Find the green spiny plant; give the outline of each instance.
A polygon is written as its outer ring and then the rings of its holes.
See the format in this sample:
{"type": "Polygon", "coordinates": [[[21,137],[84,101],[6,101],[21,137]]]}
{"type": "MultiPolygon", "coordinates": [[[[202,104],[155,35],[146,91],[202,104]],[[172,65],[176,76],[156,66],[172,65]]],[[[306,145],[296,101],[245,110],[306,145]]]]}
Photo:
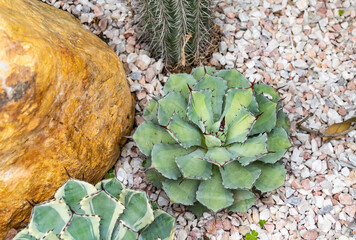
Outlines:
{"type": "Polygon", "coordinates": [[[174,65],[180,63],[184,64],[185,61],[192,61],[198,59],[205,49],[209,42],[209,38],[212,24],[212,18],[211,14],[212,0],[137,0],[141,25],[143,26],[145,35],[149,39],[152,51],[159,57],[163,58],[168,65],[174,65]]]}
{"type": "Polygon", "coordinates": [[[191,206],[200,213],[207,210],[204,206],[215,212],[227,208],[231,211],[240,212],[245,212],[256,200],[254,193],[248,190],[254,188],[262,192],[272,191],[283,184],[286,172],[284,166],[279,161],[291,145],[288,136],[289,123],[279,104],[280,99],[278,94],[270,85],[250,83],[242,74],[235,70],[224,70],[218,71],[210,67],[193,69],[192,74],[177,74],[171,75],[164,87],[164,96],[159,99],[153,99],[146,108],[144,114],[145,122],[139,126],[133,137],[142,153],[148,156],[151,162],[146,175],[158,188],[162,186],[172,202],[191,206]]]}
{"type": "Polygon", "coordinates": [[[33,208],[30,221],[28,227],[19,232],[14,240],[27,239],[35,240],[38,239],[45,239],[50,240],[61,239],[66,240],[70,239],[75,240],[83,239],[90,240],[98,239],[113,240],[142,240],[173,239],[174,233],[174,218],[161,210],[153,210],[144,192],[127,189],[115,178],[102,180],[95,187],[87,182],[70,179],[61,187],[56,192],[53,200],[38,204],[33,208]]]}

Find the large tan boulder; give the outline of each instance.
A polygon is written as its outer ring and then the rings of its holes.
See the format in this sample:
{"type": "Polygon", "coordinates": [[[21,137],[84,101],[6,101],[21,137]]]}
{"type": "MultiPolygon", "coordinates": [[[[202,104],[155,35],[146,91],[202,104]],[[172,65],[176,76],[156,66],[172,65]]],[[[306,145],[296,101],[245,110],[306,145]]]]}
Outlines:
{"type": "Polygon", "coordinates": [[[11,227],[23,227],[22,222],[28,222],[31,206],[27,201],[41,202],[52,197],[57,188],[68,179],[65,168],[72,177],[83,178],[93,184],[102,179],[107,171],[113,166],[119,155],[122,137],[129,134],[132,126],[134,105],[120,60],[110,48],[97,37],[82,27],[78,20],[67,13],[47,5],[37,0],[0,0],[0,239],[2,239],[11,227]]]}

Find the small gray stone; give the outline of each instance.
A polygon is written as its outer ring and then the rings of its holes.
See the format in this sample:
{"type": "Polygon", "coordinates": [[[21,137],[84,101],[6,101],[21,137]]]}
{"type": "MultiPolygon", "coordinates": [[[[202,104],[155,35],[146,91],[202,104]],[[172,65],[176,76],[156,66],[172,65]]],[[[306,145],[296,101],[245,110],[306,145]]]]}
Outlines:
{"type": "Polygon", "coordinates": [[[308,64],[304,61],[301,59],[297,59],[294,63],[296,68],[306,69],[308,68],[308,64]]]}
{"type": "Polygon", "coordinates": [[[130,74],[130,78],[133,80],[141,80],[141,76],[142,78],[141,73],[137,72],[133,72],[130,74]]]}
{"type": "Polygon", "coordinates": [[[301,203],[301,201],[299,197],[292,197],[288,199],[287,198],[286,203],[297,206],[301,203]]]}
{"type": "Polygon", "coordinates": [[[141,90],[142,88],[142,86],[138,83],[134,83],[136,84],[132,84],[130,87],[130,91],[132,92],[135,92],[141,90]]]}
{"type": "Polygon", "coordinates": [[[352,35],[355,36],[356,36],[356,29],[355,27],[352,31],[352,35]]]}
{"type": "Polygon", "coordinates": [[[237,29],[236,28],[234,25],[230,24],[224,24],[223,31],[226,32],[233,32],[237,29]]]}
{"type": "Polygon", "coordinates": [[[164,64],[162,59],[158,60],[160,61],[155,62],[152,66],[156,73],[157,74],[161,73],[164,67],[164,64]]]}
{"type": "Polygon", "coordinates": [[[222,41],[221,43],[220,41],[219,47],[219,51],[221,54],[225,54],[226,52],[228,47],[226,42],[222,41]]]}
{"type": "Polygon", "coordinates": [[[190,213],[191,212],[186,212],[184,215],[185,219],[190,220],[188,221],[193,221],[195,218],[194,214],[190,213]]]}
{"type": "Polygon", "coordinates": [[[242,11],[244,12],[241,12],[238,16],[241,22],[245,22],[249,20],[249,18],[247,14],[245,13],[247,12],[242,11]]]}
{"type": "Polygon", "coordinates": [[[161,196],[160,195],[157,202],[159,206],[167,206],[169,203],[169,201],[165,198],[161,196]]]}
{"type": "Polygon", "coordinates": [[[150,63],[151,62],[151,58],[148,56],[144,54],[142,56],[141,54],[138,58],[138,60],[139,60],[143,61],[146,66],[148,66],[150,63]]]}
{"type": "Polygon", "coordinates": [[[325,103],[329,108],[333,108],[334,106],[334,105],[329,99],[325,99],[325,103]]]}
{"type": "Polygon", "coordinates": [[[292,189],[293,188],[287,187],[286,188],[286,198],[288,198],[293,195],[293,193],[296,191],[292,189]]]}
{"type": "Polygon", "coordinates": [[[355,188],[351,188],[350,191],[351,194],[354,199],[356,199],[356,189],[355,188]]]}
{"type": "Polygon", "coordinates": [[[252,32],[248,29],[244,34],[244,36],[243,34],[244,39],[248,40],[252,39],[252,32]]]}
{"type": "Polygon", "coordinates": [[[188,235],[186,231],[183,229],[179,230],[178,230],[176,234],[177,234],[177,240],[183,240],[187,239],[188,235]]]}
{"type": "Polygon", "coordinates": [[[319,23],[320,26],[323,30],[328,24],[328,18],[324,18],[320,20],[319,23]]]}
{"type": "Polygon", "coordinates": [[[308,7],[308,0],[298,0],[296,3],[297,8],[301,11],[303,11],[307,9],[308,7]]]}
{"type": "Polygon", "coordinates": [[[215,52],[217,53],[213,53],[213,58],[217,60],[218,61],[220,61],[223,57],[221,53],[219,52],[220,53],[215,52]]]}
{"type": "Polygon", "coordinates": [[[138,55],[135,53],[130,53],[127,58],[127,62],[128,64],[133,63],[135,63],[136,59],[137,61],[138,55]]]}
{"type": "Polygon", "coordinates": [[[278,41],[276,39],[272,39],[268,44],[268,47],[266,48],[266,52],[270,52],[277,48],[279,45],[278,41]]]}
{"type": "Polygon", "coordinates": [[[327,189],[332,189],[333,186],[331,182],[327,180],[325,180],[320,183],[320,184],[322,188],[327,189]]]}
{"type": "Polygon", "coordinates": [[[322,214],[320,215],[328,213],[333,210],[333,206],[332,205],[328,205],[324,207],[319,210],[318,209],[318,214],[322,214]]]}
{"type": "Polygon", "coordinates": [[[295,25],[292,27],[292,31],[294,35],[297,35],[301,33],[302,31],[302,26],[300,25],[295,25]]]}

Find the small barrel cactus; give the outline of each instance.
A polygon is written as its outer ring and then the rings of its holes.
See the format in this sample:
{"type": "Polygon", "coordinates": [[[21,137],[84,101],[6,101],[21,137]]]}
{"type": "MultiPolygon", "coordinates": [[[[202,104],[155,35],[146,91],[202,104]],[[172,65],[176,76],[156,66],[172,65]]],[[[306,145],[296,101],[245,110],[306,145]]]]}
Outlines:
{"type": "Polygon", "coordinates": [[[196,0],[192,1],[178,0],[136,0],[138,9],[139,20],[144,29],[145,34],[149,39],[152,51],[159,57],[163,58],[167,64],[172,65],[185,62],[189,63],[200,58],[200,56],[204,51],[210,42],[210,34],[213,23],[211,11],[212,7],[212,0],[196,0]]]}
{"type": "Polygon", "coordinates": [[[255,188],[262,192],[272,191],[283,184],[286,172],[284,167],[279,161],[291,145],[288,136],[289,123],[279,104],[279,94],[271,87],[264,84],[250,84],[242,74],[235,70],[222,70],[218,71],[210,67],[193,68],[192,75],[186,74],[179,74],[171,75],[164,87],[164,97],[152,100],[145,110],[144,117],[146,121],[139,126],[133,137],[142,153],[150,157],[151,165],[147,173],[148,178],[159,186],[161,182],[164,190],[172,202],[187,205],[194,205],[193,208],[201,209],[205,207],[215,212],[227,208],[231,211],[240,212],[246,211],[256,200],[255,196],[249,189],[255,188]]]}
{"type": "Polygon", "coordinates": [[[31,218],[28,227],[19,232],[14,239],[16,240],[25,239],[44,239],[53,240],[57,239],[88,240],[97,240],[101,239],[110,240],[142,240],[173,239],[174,233],[174,218],[161,210],[153,210],[144,192],[127,189],[115,178],[100,181],[95,187],[87,182],[70,179],[61,187],[56,192],[53,200],[38,204],[33,208],[31,218]]]}

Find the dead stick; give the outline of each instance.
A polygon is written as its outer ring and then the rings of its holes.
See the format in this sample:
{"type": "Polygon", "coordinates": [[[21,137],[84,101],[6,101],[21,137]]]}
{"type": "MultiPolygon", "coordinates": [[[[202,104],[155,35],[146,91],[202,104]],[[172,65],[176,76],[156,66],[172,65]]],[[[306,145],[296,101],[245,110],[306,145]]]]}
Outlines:
{"type": "Polygon", "coordinates": [[[189,40],[192,36],[192,35],[190,32],[186,37],[186,39],[184,41],[181,52],[182,56],[182,58],[181,62],[182,66],[185,66],[186,64],[185,47],[189,40]]]}

